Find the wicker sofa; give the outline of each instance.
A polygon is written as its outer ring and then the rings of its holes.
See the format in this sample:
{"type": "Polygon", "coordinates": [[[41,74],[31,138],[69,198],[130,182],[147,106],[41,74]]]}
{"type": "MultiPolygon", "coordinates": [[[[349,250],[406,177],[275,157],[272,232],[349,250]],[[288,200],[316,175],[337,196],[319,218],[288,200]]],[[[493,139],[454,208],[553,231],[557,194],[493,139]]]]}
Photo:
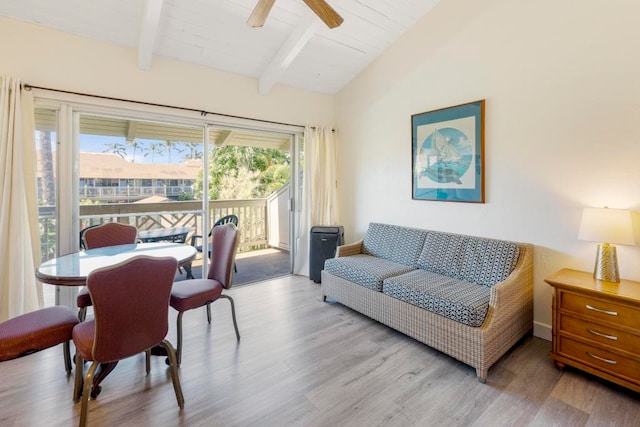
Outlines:
{"type": "Polygon", "coordinates": [[[489,368],[521,338],[533,329],[533,298],[532,245],[371,222],[363,239],[355,243],[338,247],[335,258],[327,259],[322,273],[321,290],[324,301],[329,297],[367,316],[474,367],[479,381],[485,382],[489,368]]]}

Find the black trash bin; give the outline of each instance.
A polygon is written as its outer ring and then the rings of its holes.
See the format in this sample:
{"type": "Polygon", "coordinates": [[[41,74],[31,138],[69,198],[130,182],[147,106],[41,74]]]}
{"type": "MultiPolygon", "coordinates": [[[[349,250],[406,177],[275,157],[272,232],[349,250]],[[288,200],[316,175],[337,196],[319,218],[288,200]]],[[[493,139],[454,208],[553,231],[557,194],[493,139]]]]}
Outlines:
{"type": "Polygon", "coordinates": [[[344,244],[344,233],[343,226],[313,226],[310,231],[310,259],[309,261],[310,267],[309,275],[310,279],[317,283],[321,282],[321,272],[324,267],[325,260],[335,256],[337,246],[344,244]]]}

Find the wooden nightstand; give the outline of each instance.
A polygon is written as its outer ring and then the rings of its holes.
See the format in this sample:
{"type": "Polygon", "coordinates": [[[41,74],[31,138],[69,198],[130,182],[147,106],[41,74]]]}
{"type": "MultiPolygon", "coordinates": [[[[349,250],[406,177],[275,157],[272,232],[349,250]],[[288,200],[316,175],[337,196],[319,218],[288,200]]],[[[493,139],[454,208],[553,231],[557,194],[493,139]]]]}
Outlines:
{"type": "Polygon", "coordinates": [[[550,355],[559,369],[569,365],[628,388],[640,393],[640,282],[621,279],[620,283],[605,282],[594,279],[591,273],[567,269],[563,269],[545,279],[553,288],[552,350],[550,355]]]}

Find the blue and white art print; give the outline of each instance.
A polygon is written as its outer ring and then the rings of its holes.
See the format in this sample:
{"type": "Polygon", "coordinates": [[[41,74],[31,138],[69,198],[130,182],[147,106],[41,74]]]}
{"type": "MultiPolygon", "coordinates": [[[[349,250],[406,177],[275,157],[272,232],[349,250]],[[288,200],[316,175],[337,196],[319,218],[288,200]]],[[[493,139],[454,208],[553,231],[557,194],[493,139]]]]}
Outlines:
{"type": "Polygon", "coordinates": [[[413,199],[425,200],[476,202],[484,203],[483,142],[483,124],[484,100],[430,112],[412,115],[412,139],[413,199]]]}

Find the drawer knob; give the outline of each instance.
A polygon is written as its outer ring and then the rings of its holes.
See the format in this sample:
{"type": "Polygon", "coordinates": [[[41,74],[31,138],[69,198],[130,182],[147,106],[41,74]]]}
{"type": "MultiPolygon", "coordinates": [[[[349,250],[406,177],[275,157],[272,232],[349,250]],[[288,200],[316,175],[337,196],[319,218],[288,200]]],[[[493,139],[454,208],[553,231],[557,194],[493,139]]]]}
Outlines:
{"type": "Polygon", "coordinates": [[[590,310],[606,314],[613,316],[617,316],[618,314],[617,312],[613,311],[609,311],[597,308],[587,304],[586,307],[589,311],[590,310]]]}
{"type": "Polygon", "coordinates": [[[617,365],[617,361],[616,360],[608,359],[601,357],[600,357],[589,352],[586,352],[587,355],[591,357],[606,363],[613,365],[617,365]]]}
{"type": "Polygon", "coordinates": [[[617,341],[618,337],[611,335],[606,334],[595,331],[591,329],[587,328],[587,331],[592,334],[597,336],[605,338],[611,340],[617,341]]]}

